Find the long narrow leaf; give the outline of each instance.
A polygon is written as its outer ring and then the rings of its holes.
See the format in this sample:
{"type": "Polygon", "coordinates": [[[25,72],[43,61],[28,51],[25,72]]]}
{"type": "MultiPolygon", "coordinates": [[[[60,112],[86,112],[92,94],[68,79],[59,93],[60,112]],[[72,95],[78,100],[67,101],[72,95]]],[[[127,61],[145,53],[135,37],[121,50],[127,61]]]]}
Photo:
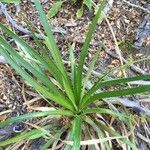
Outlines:
{"type": "Polygon", "coordinates": [[[34,58],[40,62],[42,66],[43,65],[56,79],[64,80],[63,79],[63,74],[59,70],[55,64],[49,59],[49,63],[48,63],[44,60],[43,59],[37,52],[24,41],[20,38],[19,37],[19,36],[15,34],[2,24],[0,22],[0,28],[15,40],[24,50],[26,50],[27,53],[33,58],[34,58]],[[62,79],[59,78],[61,77],[62,79]]]}
{"type": "Polygon", "coordinates": [[[128,121],[125,119],[131,119],[131,117],[125,114],[118,112],[116,112],[112,110],[101,108],[91,108],[84,111],[85,114],[97,113],[106,114],[110,114],[110,115],[119,117],[120,120],[128,121]]]}
{"type": "MultiPolygon", "coordinates": [[[[97,123],[99,127],[106,131],[110,134],[117,137],[121,137],[121,136],[117,131],[112,129],[112,128],[107,126],[99,121],[100,122],[96,121],[96,125],[97,123]]],[[[131,144],[131,140],[130,142],[127,138],[120,138],[119,140],[126,144],[126,145],[131,147],[132,149],[133,150],[137,150],[136,144],[135,146],[132,142],[131,144]]]]}
{"type": "Polygon", "coordinates": [[[29,53],[31,57],[35,58],[37,60],[43,65],[44,65],[44,67],[48,70],[50,70],[50,73],[54,73],[52,72],[56,70],[55,67],[56,65],[55,64],[51,64],[51,65],[45,62],[39,54],[30,46],[23,40],[20,38],[19,37],[19,36],[15,34],[10,30],[2,24],[0,22],[0,27],[3,31],[4,32],[8,34],[10,36],[19,44],[25,49],[27,53],[29,53]]]}
{"type": "Polygon", "coordinates": [[[87,105],[95,101],[96,100],[104,98],[108,98],[112,97],[123,96],[137,94],[137,93],[150,92],[150,85],[144,85],[146,86],[142,86],[131,88],[119,90],[110,91],[106,92],[102,92],[94,95],[90,97],[90,98],[85,101],[82,102],[81,107],[82,108],[87,105]]]}
{"type": "MultiPolygon", "coordinates": [[[[3,45],[9,52],[11,57],[12,56],[16,62],[20,64],[27,69],[35,76],[39,78],[39,80],[41,80],[48,88],[54,92],[61,94],[60,93],[59,91],[58,93],[58,89],[56,87],[45,74],[41,73],[35,70],[35,68],[34,68],[26,61],[15,51],[17,50],[15,50],[0,36],[0,41],[2,46],[3,45]]],[[[40,71],[42,72],[42,70],[40,71]]]]}
{"type": "Polygon", "coordinates": [[[77,90],[76,86],[77,78],[77,68],[75,60],[74,51],[73,46],[72,48],[72,44],[71,46],[69,42],[68,44],[69,52],[69,57],[71,65],[71,72],[72,84],[75,98],[75,99],[77,103],[77,90]]]}
{"type": "Polygon", "coordinates": [[[73,145],[72,150],[80,150],[80,146],[81,136],[82,125],[81,116],[77,116],[73,122],[73,127],[72,131],[73,137],[73,145]]]}
{"type": "Polygon", "coordinates": [[[3,141],[0,141],[0,146],[4,146],[14,143],[24,140],[34,139],[39,138],[49,133],[48,128],[48,126],[44,127],[43,126],[43,130],[33,129],[33,130],[28,132],[24,131],[24,132],[18,135],[16,135],[16,136],[3,141]]]}
{"type": "Polygon", "coordinates": [[[43,86],[42,86],[25,71],[17,64],[16,63],[2,47],[0,47],[0,52],[5,58],[8,62],[22,77],[33,87],[43,95],[47,98],[51,100],[56,102],[62,106],[71,110],[74,110],[74,108],[72,104],[71,104],[69,99],[66,98],[68,97],[57,95],[53,93],[43,86]]]}
{"type": "Polygon", "coordinates": [[[56,140],[60,139],[61,135],[65,132],[66,128],[62,127],[64,128],[61,128],[58,132],[57,130],[57,134],[56,132],[55,134],[52,139],[51,137],[45,144],[41,146],[40,150],[45,150],[49,148],[52,143],[56,140]]]}
{"type": "Polygon", "coordinates": [[[20,3],[20,0],[0,0],[0,2],[11,3],[20,3]]]}
{"type": "MultiPolygon", "coordinates": [[[[98,127],[98,125],[93,121],[95,120],[91,120],[93,119],[87,116],[83,118],[86,123],[88,123],[91,127],[92,125],[92,127],[96,132],[99,138],[100,139],[105,138],[105,134],[104,131],[100,130],[102,129],[98,127]]],[[[105,142],[101,147],[104,147],[105,146],[106,150],[110,150],[110,147],[108,142],[105,142]],[[104,146],[103,146],[103,145],[104,145],[104,146]]],[[[102,149],[103,148],[101,148],[101,149],[102,149]]]]}
{"type": "Polygon", "coordinates": [[[34,75],[40,79],[47,87],[48,89],[52,91],[55,95],[64,96],[62,92],[58,91],[58,90],[54,84],[48,79],[46,75],[42,74],[41,74],[37,71],[27,62],[22,58],[20,56],[14,49],[12,49],[10,45],[8,45],[0,36],[0,40],[1,44],[3,44],[11,54],[10,53],[10,57],[12,54],[12,56],[16,62],[17,63],[21,64],[23,66],[27,69],[34,75]]]}
{"type": "Polygon", "coordinates": [[[58,49],[58,47],[55,41],[55,39],[53,35],[53,33],[48,23],[47,17],[46,16],[39,1],[35,0],[34,1],[34,2],[38,11],[40,16],[40,20],[47,35],[46,40],[45,38],[48,47],[58,67],[61,71],[65,78],[63,84],[64,82],[64,87],[67,94],[71,101],[72,101],[74,105],[75,107],[75,100],[72,87],[71,88],[71,83],[68,78],[65,70],[64,67],[60,53],[58,49]]]}
{"type": "Polygon", "coordinates": [[[77,73],[78,79],[77,81],[78,95],[80,101],[81,92],[82,78],[83,67],[86,55],[87,55],[91,39],[92,39],[92,36],[96,28],[96,25],[99,19],[100,14],[101,15],[104,8],[106,4],[106,0],[103,0],[101,3],[101,5],[98,10],[97,13],[89,27],[89,30],[86,36],[86,37],[83,47],[82,47],[79,61],[80,61],[78,68],[78,75],[77,73]]]}
{"type": "Polygon", "coordinates": [[[23,48],[24,49],[34,58],[38,60],[41,64],[45,66],[45,68],[49,70],[50,72],[51,73],[56,75],[57,73],[57,77],[59,75],[58,79],[60,79],[60,77],[62,78],[62,82],[65,88],[65,90],[67,94],[70,99],[70,100],[73,104],[76,109],[77,109],[76,107],[74,95],[70,84],[66,76],[63,75],[65,74],[62,74],[61,70],[59,74],[59,69],[58,71],[57,67],[55,68],[56,65],[51,61],[51,63],[49,63],[45,62],[42,58],[37,52],[18,36],[11,31],[2,24],[0,22],[0,28],[5,32],[11,36],[16,42],[20,44],[23,48]]]}
{"type": "Polygon", "coordinates": [[[17,123],[22,121],[34,119],[33,118],[48,116],[50,115],[52,116],[57,115],[72,116],[73,116],[72,112],[65,110],[53,110],[51,111],[38,112],[34,112],[26,114],[20,116],[14,117],[11,118],[6,120],[7,121],[0,122],[0,127],[3,127],[10,124],[17,122],[17,123]]]}
{"type": "Polygon", "coordinates": [[[98,57],[99,51],[98,51],[93,58],[91,62],[87,73],[83,83],[82,91],[81,98],[83,97],[85,90],[86,85],[91,75],[94,68],[94,66],[98,57]]]}
{"type": "Polygon", "coordinates": [[[72,44],[71,46],[69,42],[68,44],[69,52],[69,58],[71,65],[71,75],[73,84],[72,82],[73,86],[74,85],[75,79],[75,74],[76,66],[75,61],[74,50],[72,46],[72,44]]]}
{"type": "Polygon", "coordinates": [[[87,99],[99,89],[106,86],[110,86],[120,84],[127,83],[133,81],[143,80],[147,80],[150,79],[150,74],[146,74],[148,75],[142,75],[133,77],[118,79],[114,79],[106,81],[100,81],[100,80],[94,84],[92,88],[87,92],[83,98],[83,101],[87,99]]]}
{"type": "Polygon", "coordinates": [[[46,68],[48,68],[48,67],[46,63],[34,49],[30,46],[28,46],[30,45],[26,43],[23,39],[19,38],[19,36],[14,33],[6,27],[1,23],[0,22],[0,27],[3,31],[4,32],[8,34],[10,36],[18,43],[24,47],[24,48],[27,52],[28,53],[34,58],[38,60],[44,65],[45,65],[46,68]]]}
{"type": "Polygon", "coordinates": [[[40,20],[42,24],[46,34],[47,34],[47,38],[46,39],[48,40],[46,40],[48,43],[50,47],[50,49],[48,50],[50,50],[55,61],[59,67],[62,72],[64,72],[64,67],[62,61],[61,56],[59,52],[58,47],[56,43],[55,39],[53,35],[53,33],[50,26],[49,26],[47,18],[44,12],[40,3],[40,1],[36,0],[34,0],[34,2],[38,11],[40,16],[40,20]]]}
{"type": "MultiPolygon", "coordinates": [[[[58,68],[56,64],[51,60],[52,58],[51,59],[47,53],[47,50],[43,47],[41,43],[36,36],[32,28],[31,29],[31,24],[30,26],[28,22],[28,25],[30,29],[35,42],[37,45],[39,49],[40,47],[40,53],[43,53],[44,56],[43,56],[46,60],[46,61],[51,67],[52,68],[50,72],[51,72],[54,78],[58,80],[58,81],[61,85],[62,87],[64,83],[63,80],[65,80],[65,77],[64,76],[58,68]]],[[[68,89],[68,88],[69,87],[65,88],[68,89]]]]}

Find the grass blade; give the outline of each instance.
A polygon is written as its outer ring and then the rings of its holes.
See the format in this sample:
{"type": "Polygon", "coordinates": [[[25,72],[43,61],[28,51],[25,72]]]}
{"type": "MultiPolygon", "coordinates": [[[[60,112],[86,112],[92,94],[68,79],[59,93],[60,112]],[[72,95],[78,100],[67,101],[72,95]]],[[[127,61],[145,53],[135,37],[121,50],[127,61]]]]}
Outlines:
{"type": "MultiPolygon", "coordinates": [[[[77,85],[75,83],[77,82],[77,78],[76,74],[77,76],[76,72],[77,74],[76,62],[75,61],[74,50],[72,46],[72,44],[71,46],[68,42],[69,53],[69,57],[71,64],[71,72],[72,84],[75,98],[77,100],[77,89],[75,85],[77,85]]],[[[77,103],[77,101],[75,102],[77,103]]]]}
{"type": "Polygon", "coordinates": [[[49,133],[48,128],[48,126],[44,126],[46,127],[43,127],[43,130],[33,129],[32,131],[26,132],[26,131],[21,133],[18,135],[14,137],[8,139],[4,141],[2,141],[0,142],[0,146],[4,146],[14,143],[24,140],[35,139],[43,136],[49,133]]]}
{"type": "Polygon", "coordinates": [[[75,98],[73,92],[73,90],[71,86],[71,83],[68,78],[65,70],[64,67],[60,53],[58,49],[58,47],[55,41],[55,39],[53,35],[53,33],[48,23],[47,17],[46,16],[39,1],[35,0],[34,1],[34,2],[38,11],[40,16],[40,20],[42,24],[46,34],[47,34],[47,36],[45,40],[50,51],[54,60],[55,61],[57,66],[60,70],[65,78],[63,84],[64,82],[64,87],[67,94],[70,99],[76,108],[75,102],[75,98]]]}
{"type": "Polygon", "coordinates": [[[73,138],[73,145],[72,150],[80,150],[80,145],[81,137],[82,123],[81,118],[82,117],[78,116],[74,119],[73,124],[72,132],[73,138]]]}
{"type": "Polygon", "coordinates": [[[142,75],[133,77],[118,79],[114,79],[106,81],[101,81],[101,79],[97,82],[96,82],[92,88],[87,92],[83,98],[85,100],[87,99],[99,89],[103,87],[115,85],[120,84],[126,83],[134,81],[142,80],[146,80],[150,79],[150,74],[146,74],[148,75],[142,75]]]}
{"type": "Polygon", "coordinates": [[[20,0],[0,0],[0,2],[9,3],[20,3],[20,0]]]}
{"type": "MultiPolygon", "coordinates": [[[[96,131],[99,138],[100,139],[105,138],[105,134],[97,125],[90,117],[86,116],[86,118],[84,118],[84,121],[87,123],[96,131]]],[[[103,144],[99,144],[101,145],[101,149],[104,149],[105,146],[106,150],[110,150],[111,149],[109,145],[109,142],[104,142],[104,144],[102,143],[103,144]]]]}
{"type": "Polygon", "coordinates": [[[40,84],[34,79],[25,71],[13,60],[10,56],[3,48],[4,47],[0,47],[0,52],[5,58],[8,62],[22,77],[33,87],[43,95],[47,98],[53,101],[54,101],[62,106],[71,110],[74,110],[74,108],[72,104],[71,104],[69,99],[63,95],[57,95],[57,94],[50,91],[46,88],[40,84]]]}
{"type": "Polygon", "coordinates": [[[82,89],[81,98],[83,97],[85,90],[86,85],[91,75],[94,68],[94,66],[98,58],[99,51],[98,51],[93,58],[91,62],[87,73],[86,72],[86,76],[84,80],[82,89]]]}
{"type": "Polygon", "coordinates": [[[53,92],[53,94],[58,95],[63,97],[64,96],[62,92],[60,92],[57,88],[49,79],[46,75],[42,74],[41,74],[33,68],[30,64],[20,57],[20,55],[6,43],[4,43],[4,42],[1,38],[0,36],[0,40],[1,42],[9,51],[11,53],[10,55],[11,57],[11,54],[15,61],[17,61],[17,63],[19,63],[27,69],[35,76],[39,78],[47,87],[47,88],[53,92]]]}
{"type": "Polygon", "coordinates": [[[131,116],[129,116],[125,114],[118,112],[116,112],[112,110],[101,108],[89,108],[91,109],[87,109],[83,112],[86,114],[97,113],[106,114],[110,114],[110,115],[119,117],[120,120],[128,121],[125,119],[131,119],[131,116]]]}
{"type": "MultiPolygon", "coordinates": [[[[106,125],[99,121],[100,122],[96,121],[96,124],[102,129],[106,131],[113,136],[120,137],[122,136],[117,132],[115,131],[117,130],[114,130],[110,127],[106,126],[106,125]]],[[[119,140],[126,144],[132,148],[132,150],[137,150],[136,144],[135,146],[132,142],[131,144],[131,140],[130,142],[127,138],[119,138],[121,139],[117,139],[119,140]]]]}
{"type": "Polygon", "coordinates": [[[82,77],[83,67],[86,55],[87,55],[91,39],[92,39],[92,36],[96,28],[96,25],[99,19],[99,17],[101,14],[106,4],[106,0],[103,0],[101,3],[101,5],[98,10],[96,15],[93,19],[92,23],[90,24],[88,33],[87,33],[85,41],[83,47],[82,47],[80,56],[79,60],[80,62],[78,67],[77,78],[78,76],[77,83],[77,90],[79,99],[80,101],[81,91],[82,81],[82,77]]]}
{"type": "Polygon", "coordinates": [[[62,74],[57,67],[51,60],[50,58],[49,61],[50,63],[45,62],[39,54],[31,47],[24,41],[20,38],[19,37],[19,36],[15,34],[2,24],[0,22],[0,28],[15,40],[17,43],[18,44],[23,48],[21,49],[24,49],[29,55],[30,56],[36,60],[38,60],[38,61],[41,65],[45,65],[44,66],[55,78],[60,79],[61,76],[61,78],[64,76],[60,74],[62,74]]]}
{"type": "Polygon", "coordinates": [[[65,73],[63,72],[65,72],[63,63],[61,57],[60,53],[57,46],[55,39],[53,35],[53,33],[50,26],[49,26],[47,18],[44,12],[40,3],[40,1],[36,0],[34,0],[34,2],[38,11],[40,16],[40,20],[42,24],[46,34],[47,34],[46,40],[48,45],[49,45],[49,49],[55,61],[58,66],[59,69],[60,67],[61,72],[65,73]]]}
{"type": "Polygon", "coordinates": [[[34,112],[25,114],[20,116],[14,117],[11,118],[6,120],[7,121],[0,122],[0,127],[3,127],[10,124],[17,122],[17,123],[22,121],[34,119],[33,118],[48,116],[50,115],[52,116],[57,115],[72,116],[73,116],[72,112],[65,110],[53,110],[51,111],[36,112],[34,112]]]}
{"type": "Polygon", "coordinates": [[[0,40],[1,44],[2,45],[7,49],[10,54],[10,56],[12,56],[16,62],[24,67],[29,71],[40,80],[51,90],[52,90],[52,91],[57,93],[57,91],[60,95],[60,93],[56,87],[50,80],[42,71],[41,69],[40,72],[36,71],[36,69],[34,68],[26,61],[17,53],[15,49],[14,49],[0,36],[0,40]]]}
{"type": "Polygon", "coordinates": [[[5,32],[11,36],[18,44],[22,46],[23,49],[27,51],[27,54],[28,52],[31,56],[32,57],[39,61],[42,65],[44,65],[46,69],[50,70],[51,73],[54,73],[54,70],[56,72],[55,75],[56,73],[58,77],[59,74],[60,77],[58,78],[59,80],[61,76],[63,81],[63,83],[64,87],[67,94],[70,99],[70,100],[73,104],[76,109],[77,109],[75,104],[75,100],[74,95],[72,90],[71,85],[68,80],[65,74],[65,77],[60,70],[60,73],[58,73],[55,67],[57,65],[50,64],[44,61],[38,53],[31,47],[25,42],[21,39],[15,34],[7,28],[2,24],[0,22],[0,28],[5,32]],[[62,74],[62,76],[60,75],[62,74]]]}
{"type": "Polygon", "coordinates": [[[146,92],[150,92],[150,85],[144,85],[146,86],[141,86],[132,88],[117,90],[105,92],[102,92],[94,95],[89,98],[90,99],[84,100],[82,101],[81,108],[82,108],[87,105],[95,101],[96,100],[104,98],[108,98],[112,97],[123,96],[136,94],[146,92]]]}
{"type": "Polygon", "coordinates": [[[72,76],[71,74],[72,80],[73,83],[72,83],[74,86],[75,78],[75,74],[76,66],[75,61],[74,50],[71,44],[69,43],[68,42],[69,54],[69,58],[71,65],[71,72],[72,76]]]}
{"type": "Polygon", "coordinates": [[[20,38],[19,37],[19,36],[15,34],[10,30],[2,24],[0,22],[0,27],[3,31],[4,32],[6,33],[12,38],[20,45],[21,45],[24,50],[26,50],[27,53],[33,58],[37,60],[43,65],[44,65],[44,66],[48,71],[50,66],[51,68],[51,66],[48,65],[36,51],[31,47],[23,40],[20,38]]]}

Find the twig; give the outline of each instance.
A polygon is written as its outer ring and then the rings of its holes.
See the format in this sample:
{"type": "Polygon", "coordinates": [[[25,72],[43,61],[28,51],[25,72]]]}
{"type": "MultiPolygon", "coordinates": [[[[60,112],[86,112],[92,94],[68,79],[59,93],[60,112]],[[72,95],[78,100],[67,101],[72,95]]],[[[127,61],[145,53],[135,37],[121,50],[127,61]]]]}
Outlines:
{"type": "MultiPolygon", "coordinates": [[[[112,57],[119,60],[119,56],[115,54],[113,54],[109,48],[103,43],[105,42],[100,41],[98,42],[91,42],[90,45],[95,46],[101,46],[105,52],[106,53],[112,57]]],[[[134,65],[130,65],[131,70],[139,74],[146,74],[146,72],[138,67],[134,65]]],[[[84,42],[84,40],[81,40],[75,39],[75,41],[81,44],[85,43],[84,42]]],[[[128,62],[123,56],[122,58],[123,61],[126,65],[128,62]]],[[[97,71],[96,75],[94,72],[94,75],[98,76],[99,73],[97,71]]]]}
{"type": "MultiPolygon", "coordinates": [[[[119,59],[119,56],[115,54],[113,54],[103,42],[100,42],[100,43],[102,46],[105,52],[112,57],[116,59],[119,59]]],[[[146,72],[138,67],[134,65],[132,65],[130,66],[131,70],[132,70],[137,73],[140,74],[146,74],[146,72]]],[[[127,60],[122,57],[123,62],[126,64],[128,63],[127,60]]]]}
{"type": "Polygon", "coordinates": [[[148,138],[147,138],[138,132],[137,131],[137,136],[144,141],[148,143],[150,143],[150,139],[148,138]]]}
{"type": "MultiPolygon", "coordinates": [[[[113,39],[115,43],[115,49],[120,61],[121,65],[122,67],[124,63],[123,61],[123,58],[119,47],[117,41],[115,34],[111,25],[109,21],[105,15],[105,19],[111,32],[113,39]]],[[[124,69],[122,70],[124,77],[127,77],[125,70],[124,69]]]]}
{"type": "Polygon", "coordinates": [[[141,116],[146,115],[150,116],[150,110],[147,108],[140,106],[139,101],[132,101],[127,98],[122,98],[117,97],[113,98],[105,98],[104,100],[106,101],[100,101],[96,103],[99,105],[97,106],[102,105],[106,103],[104,102],[107,101],[110,103],[114,104],[123,105],[123,106],[131,108],[136,112],[141,115],[141,116]]]}
{"type": "Polygon", "coordinates": [[[138,8],[142,10],[147,13],[150,13],[150,11],[147,9],[135,4],[128,2],[130,1],[123,0],[124,2],[133,7],[138,8]]]}
{"type": "MultiPolygon", "coordinates": [[[[7,6],[1,3],[0,4],[0,10],[5,16],[8,22],[16,29],[25,34],[27,34],[31,36],[31,32],[27,29],[23,27],[20,25],[18,25],[18,24],[11,16],[7,11],[6,7],[7,6]]],[[[53,28],[52,31],[56,33],[57,32],[58,33],[67,34],[67,33],[64,29],[62,30],[63,29],[53,28]]],[[[41,34],[37,33],[34,34],[40,39],[43,39],[44,38],[41,34]]]]}

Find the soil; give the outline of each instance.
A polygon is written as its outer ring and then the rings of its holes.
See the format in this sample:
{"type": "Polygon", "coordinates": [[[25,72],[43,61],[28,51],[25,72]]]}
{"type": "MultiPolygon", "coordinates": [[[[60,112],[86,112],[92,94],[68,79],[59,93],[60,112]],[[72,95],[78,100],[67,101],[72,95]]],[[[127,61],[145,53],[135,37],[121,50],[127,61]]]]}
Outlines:
{"type": "MultiPolygon", "coordinates": [[[[134,44],[138,28],[138,27],[143,20],[145,16],[149,16],[149,14],[144,12],[140,9],[135,8],[128,5],[119,0],[115,0],[113,7],[109,12],[108,18],[113,29],[120,47],[123,57],[127,60],[137,60],[150,55],[150,36],[147,37],[141,47],[138,49],[134,47],[134,44]]],[[[32,107],[47,106],[40,95],[38,94],[29,86],[24,81],[10,66],[1,64],[0,67],[0,121],[3,121],[10,117],[22,114],[28,112],[32,111],[32,107]],[[31,102],[35,100],[35,103],[31,102]]],[[[68,60],[67,42],[70,42],[74,44],[76,57],[78,58],[81,47],[83,44],[88,27],[93,16],[93,10],[91,11],[85,9],[84,14],[79,20],[76,16],[76,13],[80,5],[71,5],[70,3],[66,2],[56,16],[49,20],[52,26],[60,29],[64,29],[68,34],[63,35],[59,33],[55,33],[55,36],[64,60],[68,60]]],[[[94,53],[98,50],[100,51],[99,55],[99,59],[95,68],[95,71],[103,73],[115,67],[120,65],[120,61],[111,56],[99,46],[99,41],[103,41],[111,52],[116,55],[114,41],[111,33],[106,21],[105,20],[100,24],[99,23],[94,34],[94,37],[91,43],[86,63],[86,66],[88,66],[92,57],[94,53]]],[[[19,6],[20,8],[18,12],[16,12],[16,7],[13,5],[8,5],[7,7],[8,11],[16,20],[20,25],[26,28],[26,24],[24,18],[33,23],[34,27],[43,30],[38,18],[37,12],[33,3],[32,0],[23,0],[19,6]]],[[[145,72],[150,73],[150,60],[140,62],[135,64],[145,72]]],[[[54,1],[50,0],[42,0],[43,7],[46,12],[48,12],[51,6],[54,1]]],[[[150,139],[150,134],[145,133],[148,127],[148,132],[150,127],[148,123],[147,128],[146,129],[145,124],[136,130],[150,139]]],[[[139,0],[135,1],[131,1],[136,4],[146,8],[150,5],[149,0],[139,0]]],[[[148,150],[148,144],[142,140],[137,136],[138,141],[139,149],[145,147],[145,150],[148,150]]],[[[4,16],[0,13],[0,18],[2,22],[10,26],[10,25],[4,16]]],[[[131,75],[138,74],[130,69],[126,69],[127,74],[131,75]]],[[[120,77],[123,76],[120,72],[114,72],[110,77],[116,76],[120,77]]],[[[34,46],[32,38],[24,37],[34,46]]],[[[44,143],[43,139],[39,140],[33,143],[39,144],[44,143]]],[[[150,109],[150,103],[141,103],[149,109],[150,109]]],[[[17,31],[21,36],[25,36],[25,34],[17,31]]],[[[28,147],[34,147],[35,144],[32,145],[28,147]]],[[[40,120],[35,120],[36,123],[40,120]]],[[[10,134],[7,138],[11,136],[10,134]]]]}

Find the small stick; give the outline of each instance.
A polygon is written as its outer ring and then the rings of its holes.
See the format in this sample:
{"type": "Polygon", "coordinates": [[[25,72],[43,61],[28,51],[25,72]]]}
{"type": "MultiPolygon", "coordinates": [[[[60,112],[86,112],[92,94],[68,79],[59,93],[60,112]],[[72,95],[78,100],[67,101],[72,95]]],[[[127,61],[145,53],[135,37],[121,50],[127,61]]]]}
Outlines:
{"type": "MultiPolygon", "coordinates": [[[[121,52],[119,47],[117,41],[115,34],[111,25],[109,21],[105,15],[105,19],[112,34],[113,39],[115,43],[115,49],[120,61],[122,67],[124,64],[121,52]]],[[[124,77],[127,77],[125,70],[124,69],[122,70],[124,77]]]]}
{"type": "MultiPolygon", "coordinates": [[[[11,16],[8,12],[6,8],[6,5],[5,5],[1,3],[0,4],[0,10],[5,16],[8,22],[16,29],[25,34],[27,34],[31,36],[32,36],[30,31],[27,29],[19,25],[18,24],[11,16]]],[[[53,28],[52,31],[56,33],[57,32],[58,33],[67,34],[67,33],[64,29],[62,30],[63,29],[53,28]]],[[[41,34],[37,33],[34,34],[40,39],[43,39],[44,38],[41,34]]]]}
{"type": "Polygon", "coordinates": [[[142,10],[147,13],[150,13],[150,11],[147,9],[135,4],[129,2],[129,1],[124,0],[122,1],[133,7],[138,8],[142,10]]]}

